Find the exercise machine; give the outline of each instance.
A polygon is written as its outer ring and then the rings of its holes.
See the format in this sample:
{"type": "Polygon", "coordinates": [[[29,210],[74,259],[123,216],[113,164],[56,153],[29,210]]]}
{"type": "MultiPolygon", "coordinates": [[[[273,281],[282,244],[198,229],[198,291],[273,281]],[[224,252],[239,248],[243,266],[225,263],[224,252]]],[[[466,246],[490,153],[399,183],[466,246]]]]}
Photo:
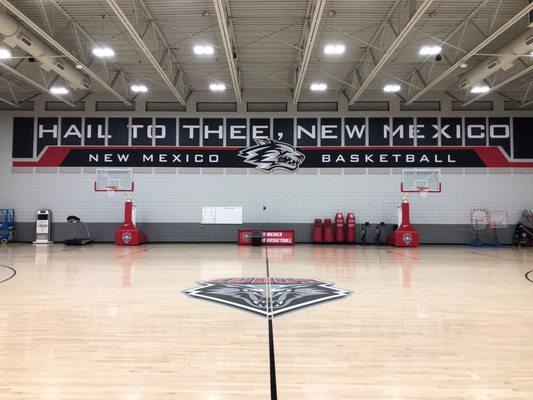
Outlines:
{"type": "Polygon", "coordinates": [[[70,246],[81,246],[90,244],[94,243],[90,236],[89,230],[85,222],[81,221],[77,216],[72,215],[67,217],[67,222],[71,226],[72,232],[72,238],[64,240],[64,244],[70,246]],[[83,229],[85,236],[80,238],[77,237],[77,233],[79,230],[78,226],[83,226],[83,229]]]}

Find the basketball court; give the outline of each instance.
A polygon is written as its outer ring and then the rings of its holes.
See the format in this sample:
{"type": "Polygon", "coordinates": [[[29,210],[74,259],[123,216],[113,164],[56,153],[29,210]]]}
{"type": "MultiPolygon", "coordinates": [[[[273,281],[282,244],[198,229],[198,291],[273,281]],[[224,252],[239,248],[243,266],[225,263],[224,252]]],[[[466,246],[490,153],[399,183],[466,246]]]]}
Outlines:
{"type": "Polygon", "coordinates": [[[529,0],[397,0],[371,1],[293,0],[274,2],[229,0],[192,1],[132,0],[75,1],[71,0],[0,0],[0,400],[161,400],[172,399],[211,400],[533,400],[533,84],[533,3],[529,0]]]}

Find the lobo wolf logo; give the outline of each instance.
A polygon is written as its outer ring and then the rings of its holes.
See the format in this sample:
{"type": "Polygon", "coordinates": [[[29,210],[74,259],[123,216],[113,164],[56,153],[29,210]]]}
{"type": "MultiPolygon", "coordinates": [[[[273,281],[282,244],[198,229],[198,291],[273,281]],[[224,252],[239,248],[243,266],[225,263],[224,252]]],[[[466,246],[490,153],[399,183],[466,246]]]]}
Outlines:
{"type": "Polygon", "coordinates": [[[403,234],[402,239],[405,244],[409,245],[412,241],[413,239],[411,234],[407,233],[405,234],[403,234]]]}
{"type": "Polygon", "coordinates": [[[122,235],[122,239],[125,244],[128,244],[130,242],[131,238],[132,238],[131,233],[127,232],[124,232],[122,235]]]}
{"type": "Polygon", "coordinates": [[[244,162],[254,165],[256,169],[266,172],[269,172],[278,169],[293,171],[297,170],[304,161],[305,156],[294,147],[289,144],[272,139],[255,139],[256,145],[240,150],[237,156],[244,158],[244,162]]]}
{"type": "Polygon", "coordinates": [[[261,278],[250,277],[246,278],[226,278],[197,282],[201,286],[183,292],[188,296],[228,305],[235,308],[251,312],[257,315],[269,318],[276,317],[299,309],[349,296],[352,292],[335,287],[333,283],[314,279],[272,278],[261,278]]]}

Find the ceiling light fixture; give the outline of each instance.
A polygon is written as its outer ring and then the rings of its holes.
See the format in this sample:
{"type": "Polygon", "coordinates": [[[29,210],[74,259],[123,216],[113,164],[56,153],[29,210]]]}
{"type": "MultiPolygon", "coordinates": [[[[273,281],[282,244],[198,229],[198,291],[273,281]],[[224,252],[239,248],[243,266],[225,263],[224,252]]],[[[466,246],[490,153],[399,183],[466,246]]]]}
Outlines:
{"type": "Polygon", "coordinates": [[[204,30],[205,18],[209,16],[209,13],[206,9],[202,14],[201,36],[200,40],[202,44],[198,44],[193,47],[193,52],[197,55],[206,56],[215,54],[214,53],[214,47],[208,42],[204,41],[204,30]]]}
{"type": "Polygon", "coordinates": [[[50,88],[50,92],[53,94],[60,95],[68,94],[68,90],[66,87],[62,86],[54,86],[50,88]]]}
{"type": "Polygon", "coordinates": [[[145,93],[149,90],[148,89],[145,85],[141,84],[132,84],[130,87],[131,90],[136,93],[145,93]]]}
{"type": "Polygon", "coordinates": [[[460,63],[460,68],[462,69],[466,69],[468,66],[468,64],[466,63],[462,63],[461,65],[460,63]]]}
{"type": "Polygon", "coordinates": [[[0,48],[0,59],[8,59],[12,57],[11,51],[5,48],[0,48]]]}
{"type": "Polygon", "coordinates": [[[472,88],[470,91],[471,93],[476,94],[482,93],[486,93],[490,90],[489,86],[485,85],[477,85],[473,87],[472,88]]]}
{"type": "Polygon", "coordinates": [[[218,92],[225,91],[226,87],[224,84],[220,83],[213,83],[209,85],[209,89],[212,91],[216,91],[218,92]]]}
{"type": "Polygon", "coordinates": [[[193,47],[193,49],[194,53],[198,55],[210,55],[214,54],[214,50],[213,46],[209,45],[197,45],[193,47]]]}
{"type": "Polygon", "coordinates": [[[401,86],[398,84],[388,84],[384,86],[383,91],[389,93],[394,92],[398,92],[401,90],[401,86]]]}
{"type": "Polygon", "coordinates": [[[419,50],[419,54],[424,56],[431,55],[436,55],[441,53],[442,49],[442,47],[437,45],[427,45],[429,46],[424,46],[419,50]]]}
{"type": "Polygon", "coordinates": [[[323,82],[314,82],[310,85],[310,89],[313,91],[325,91],[327,88],[327,84],[323,82]]]}
{"type": "Polygon", "coordinates": [[[83,69],[83,65],[81,64],[77,64],[76,63],[75,68],[79,70],[83,69]]]}
{"type": "Polygon", "coordinates": [[[326,45],[324,49],[324,53],[328,55],[339,55],[344,53],[345,51],[345,45],[341,44],[337,43],[339,44],[330,44],[326,45]]]}
{"type": "Polygon", "coordinates": [[[115,53],[113,49],[108,46],[104,45],[99,45],[95,47],[92,50],[93,55],[94,55],[99,58],[107,58],[114,57],[115,53]]]}

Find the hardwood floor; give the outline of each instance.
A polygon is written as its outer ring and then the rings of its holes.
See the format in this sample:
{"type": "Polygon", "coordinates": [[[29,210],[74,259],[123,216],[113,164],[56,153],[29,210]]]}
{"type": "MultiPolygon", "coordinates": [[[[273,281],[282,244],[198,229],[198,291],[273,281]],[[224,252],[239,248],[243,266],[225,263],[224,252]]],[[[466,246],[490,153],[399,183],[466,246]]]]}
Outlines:
{"type": "MultiPolygon", "coordinates": [[[[198,286],[197,282],[220,278],[265,277],[265,249],[232,245],[166,244],[126,248],[100,244],[81,248],[18,244],[0,247],[0,264],[16,269],[15,277],[7,268],[0,267],[0,301],[0,400],[141,400],[182,399],[207,400],[270,399],[268,319],[225,305],[186,296],[181,291],[198,286]]],[[[325,280],[353,293],[342,299],[297,310],[273,320],[278,399],[335,400],[343,399],[434,400],[529,400],[533,399],[533,284],[523,277],[533,266],[533,249],[497,249],[454,246],[425,246],[410,250],[387,247],[367,247],[298,245],[293,248],[268,248],[270,277],[325,280]]]]}

